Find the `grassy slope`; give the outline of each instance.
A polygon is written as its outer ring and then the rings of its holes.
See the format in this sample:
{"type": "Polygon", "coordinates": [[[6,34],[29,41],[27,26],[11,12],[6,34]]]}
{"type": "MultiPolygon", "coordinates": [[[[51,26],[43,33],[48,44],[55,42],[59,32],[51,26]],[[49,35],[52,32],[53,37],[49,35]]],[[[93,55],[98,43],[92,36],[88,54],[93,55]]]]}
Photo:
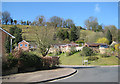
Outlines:
{"type": "MultiPolygon", "coordinates": [[[[39,26],[35,26],[23,25],[17,25],[17,28],[18,26],[21,30],[22,28],[22,37],[25,38],[23,37],[27,38],[25,40],[29,42],[30,41],[35,41],[35,34],[34,36],[33,32],[36,27],[40,28],[45,26],[41,26],[37,27],[39,26]],[[27,27],[28,27],[28,28],[27,29],[27,27]]],[[[9,31],[10,27],[13,27],[15,25],[2,25],[2,28],[8,31],[9,31]]],[[[67,28],[62,28],[65,29],[69,29],[67,28]]],[[[56,28],[59,29],[61,28],[56,28]]]]}
{"type": "MultiPolygon", "coordinates": [[[[61,65],[82,65],[82,56],[79,55],[79,52],[76,53],[70,56],[65,56],[65,54],[58,55],[60,56],[60,58],[61,65]]],[[[117,65],[118,63],[118,58],[113,56],[107,58],[103,58],[99,56],[101,55],[95,55],[100,58],[98,59],[100,60],[94,61],[89,61],[90,64],[88,65],[117,65]]],[[[85,60],[87,57],[84,57],[85,60]]]]}

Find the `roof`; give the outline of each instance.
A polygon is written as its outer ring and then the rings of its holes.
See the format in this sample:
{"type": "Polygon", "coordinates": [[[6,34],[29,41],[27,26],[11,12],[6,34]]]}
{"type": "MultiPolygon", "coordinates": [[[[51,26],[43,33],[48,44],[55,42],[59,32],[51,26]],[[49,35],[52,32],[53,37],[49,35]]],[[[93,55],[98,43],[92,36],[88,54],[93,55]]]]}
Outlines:
{"type": "Polygon", "coordinates": [[[0,27],[0,31],[1,30],[10,36],[10,37],[15,38],[15,37],[6,31],[0,27]]]}
{"type": "Polygon", "coordinates": [[[104,43],[86,43],[87,45],[92,46],[97,46],[104,45],[108,45],[104,43]]]}
{"type": "Polygon", "coordinates": [[[28,45],[29,43],[24,40],[18,43],[19,44],[22,42],[26,42],[28,45]]]}

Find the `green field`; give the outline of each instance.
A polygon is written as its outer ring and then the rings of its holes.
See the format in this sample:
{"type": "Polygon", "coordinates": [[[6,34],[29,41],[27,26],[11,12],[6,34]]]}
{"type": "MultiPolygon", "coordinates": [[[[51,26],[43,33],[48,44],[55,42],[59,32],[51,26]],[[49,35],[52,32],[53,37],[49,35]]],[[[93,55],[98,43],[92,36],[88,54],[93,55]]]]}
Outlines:
{"type": "MultiPolygon", "coordinates": [[[[60,58],[61,65],[82,65],[82,56],[79,55],[79,52],[76,53],[70,56],[66,56],[65,54],[58,55],[60,56],[60,58]]],[[[102,58],[99,54],[95,56],[99,57],[99,59],[95,61],[90,61],[88,62],[90,66],[91,65],[118,65],[118,58],[114,56],[109,57],[105,58],[102,58]]],[[[84,56],[84,61],[87,57],[84,56]]],[[[119,59],[119,61],[120,61],[120,60],[119,59]]]]}

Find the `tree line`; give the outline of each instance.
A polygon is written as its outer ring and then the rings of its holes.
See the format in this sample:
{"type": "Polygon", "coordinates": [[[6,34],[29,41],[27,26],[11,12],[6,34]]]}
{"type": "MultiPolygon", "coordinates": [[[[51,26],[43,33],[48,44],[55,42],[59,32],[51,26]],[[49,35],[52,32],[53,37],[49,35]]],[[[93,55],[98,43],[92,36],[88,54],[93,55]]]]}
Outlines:
{"type": "MultiPolygon", "coordinates": [[[[120,40],[118,36],[119,36],[118,33],[120,30],[119,30],[113,25],[104,26],[103,24],[99,24],[98,21],[98,19],[97,18],[92,16],[88,18],[88,19],[84,21],[85,28],[80,27],[82,26],[77,26],[75,25],[73,20],[71,19],[64,20],[63,18],[56,16],[51,17],[47,22],[44,16],[37,16],[33,22],[28,20],[26,21],[20,20],[22,21],[14,20],[12,19],[9,12],[5,11],[3,12],[2,13],[2,24],[4,24],[9,25],[7,24],[15,25],[19,24],[24,25],[41,26],[53,26],[55,28],[60,27],[67,28],[72,29],[70,28],[74,29],[71,27],[75,27],[79,29],[90,30],[94,31],[95,32],[100,32],[107,33],[105,32],[110,31],[111,37],[112,37],[112,41],[115,41],[120,40]]],[[[67,32],[69,31],[65,32],[66,35],[63,35],[61,32],[63,31],[62,28],[58,34],[58,37],[62,38],[64,41],[64,38],[68,38],[68,36],[66,37],[67,33],[68,34],[67,32]]],[[[72,39],[69,34],[69,40],[70,38],[72,39]]],[[[75,32],[71,31],[72,32],[74,32],[72,33],[76,32],[76,30],[74,31],[75,32]]],[[[70,35],[70,31],[69,33],[70,35]]],[[[111,44],[111,41],[110,42],[111,44]]]]}

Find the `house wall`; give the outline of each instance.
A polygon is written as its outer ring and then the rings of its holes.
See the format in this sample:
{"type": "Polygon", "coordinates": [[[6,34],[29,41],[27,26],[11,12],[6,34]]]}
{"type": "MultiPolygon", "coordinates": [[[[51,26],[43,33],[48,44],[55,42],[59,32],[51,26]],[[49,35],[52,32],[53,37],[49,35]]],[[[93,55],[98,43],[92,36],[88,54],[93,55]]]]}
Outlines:
{"type": "Polygon", "coordinates": [[[21,50],[25,50],[23,51],[29,50],[29,44],[25,42],[22,42],[18,44],[18,50],[23,49],[21,50]],[[22,47],[20,47],[20,44],[22,44],[22,47]],[[27,47],[25,47],[25,44],[27,44],[27,47]]]}
{"type": "Polygon", "coordinates": [[[7,34],[1,30],[0,31],[0,56],[2,56],[2,61],[5,61],[6,60],[5,53],[5,45],[4,47],[5,41],[7,34]]]}

